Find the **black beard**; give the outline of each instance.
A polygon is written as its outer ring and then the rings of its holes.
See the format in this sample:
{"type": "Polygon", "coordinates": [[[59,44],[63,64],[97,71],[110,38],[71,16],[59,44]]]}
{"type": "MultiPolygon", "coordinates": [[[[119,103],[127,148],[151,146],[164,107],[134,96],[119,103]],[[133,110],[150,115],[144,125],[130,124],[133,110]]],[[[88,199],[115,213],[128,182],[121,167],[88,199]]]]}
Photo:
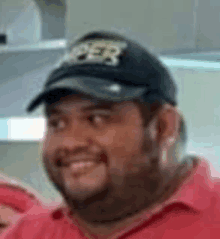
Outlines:
{"type": "Polygon", "coordinates": [[[158,189],[161,183],[161,176],[158,172],[158,164],[156,159],[151,160],[149,164],[135,165],[140,168],[138,173],[121,176],[111,175],[112,179],[108,183],[100,192],[97,192],[92,196],[83,201],[73,199],[70,194],[65,191],[65,187],[58,182],[57,181],[57,177],[55,175],[56,172],[50,170],[50,165],[48,165],[49,159],[44,157],[44,162],[48,173],[53,183],[56,188],[63,196],[73,212],[79,214],[83,219],[92,223],[105,223],[115,221],[130,216],[140,210],[152,204],[155,200],[155,196],[153,197],[158,189]],[[123,185],[118,185],[117,182],[121,179],[118,177],[125,177],[124,182],[126,183],[123,185]]]}
{"type": "MultiPolygon", "coordinates": [[[[160,194],[162,186],[163,180],[160,175],[157,171],[157,160],[154,159],[150,168],[146,167],[140,166],[140,171],[138,174],[125,176],[125,184],[121,186],[109,183],[104,190],[89,198],[83,201],[71,199],[71,197],[63,193],[67,203],[73,211],[73,213],[77,213],[81,218],[90,223],[95,224],[99,224],[106,223],[111,224],[131,216],[144,209],[152,205],[160,194]]],[[[118,181],[115,178],[114,181],[118,181]]]]}

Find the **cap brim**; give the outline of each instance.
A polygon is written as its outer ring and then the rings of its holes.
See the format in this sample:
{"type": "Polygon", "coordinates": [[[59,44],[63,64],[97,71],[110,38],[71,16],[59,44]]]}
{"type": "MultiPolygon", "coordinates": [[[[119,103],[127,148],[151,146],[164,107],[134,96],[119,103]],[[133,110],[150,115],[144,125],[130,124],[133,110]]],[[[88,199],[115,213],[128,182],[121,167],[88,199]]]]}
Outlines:
{"type": "MultiPolygon", "coordinates": [[[[75,94],[79,93],[89,95],[95,98],[106,100],[115,101],[115,102],[131,100],[140,96],[147,91],[146,87],[133,87],[120,84],[117,82],[108,81],[103,79],[91,77],[87,77],[83,76],[84,77],[79,77],[65,78],[51,84],[45,88],[44,92],[37,96],[37,98],[32,101],[27,110],[29,112],[33,111],[37,106],[46,101],[48,96],[53,92],[56,94],[60,91],[61,95],[67,95],[67,92],[75,94]]],[[[51,102],[51,96],[50,99],[51,102]]]]}

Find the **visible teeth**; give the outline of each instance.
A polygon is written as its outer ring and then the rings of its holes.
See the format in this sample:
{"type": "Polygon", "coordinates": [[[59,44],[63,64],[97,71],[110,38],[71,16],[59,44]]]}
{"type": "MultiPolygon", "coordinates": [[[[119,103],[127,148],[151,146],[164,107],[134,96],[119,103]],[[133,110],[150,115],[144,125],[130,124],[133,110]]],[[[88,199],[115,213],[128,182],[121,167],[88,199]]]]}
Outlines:
{"type": "Polygon", "coordinates": [[[75,162],[74,164],[74,161],[71,165],[71,167],[72,171],[76,172],[80,172],[91,167],[95,165],[95,163],[90,161],[91,162],[75,162]]]}

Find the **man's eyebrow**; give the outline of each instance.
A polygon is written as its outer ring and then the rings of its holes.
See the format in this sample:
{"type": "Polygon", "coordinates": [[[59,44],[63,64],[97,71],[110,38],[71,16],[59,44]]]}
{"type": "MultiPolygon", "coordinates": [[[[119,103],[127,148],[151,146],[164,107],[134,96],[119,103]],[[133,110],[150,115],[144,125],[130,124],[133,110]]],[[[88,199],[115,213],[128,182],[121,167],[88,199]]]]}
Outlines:
{"type": "Polygon", "coordinates": [[[82,111],[86,112],[87,111],[103,110],[113,111],[114,104],[110,103],[108,105],[108,103],[106,104],[98,104],[87,106],[82,108],[82,111]]]}
{"type": "MultiPolygon", "coordinates": [[[[110,103],[102,103],[93,105],[91,105],[83,107],[81,110],[83,112],[99,110],[104,110],[113,111],[114,104],[110,103]]],[[[45,107],[45,116],[48,118],[52,116],[53,115],[60,115],[64,113],[62,110],[55,107],[49,106],[50,107],[45,107]]]]}
{"type": "Polygon", "coordinates": [[[46,107],[45,109],[45,113],[46,117],[51,117],[51,115],[58,115],[62,114],[62,111],[54,107],[46,107]]]}

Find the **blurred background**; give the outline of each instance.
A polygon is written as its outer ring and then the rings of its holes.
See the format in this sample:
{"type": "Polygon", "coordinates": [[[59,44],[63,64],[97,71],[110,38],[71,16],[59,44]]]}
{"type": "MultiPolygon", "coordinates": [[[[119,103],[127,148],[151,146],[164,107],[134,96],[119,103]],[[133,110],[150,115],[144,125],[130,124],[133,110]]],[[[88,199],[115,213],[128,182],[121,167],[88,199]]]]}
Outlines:
{"type": "Polygon", "coordinates": [[[63,54],[68,43],[88,31],[99,30],[110,30],[118,32],[138,41],[159,57],[164,64],[168,66],[173,75],[179,90],[178,95],[179,107],[185,118],[187,126],[188,140],[187,150],[189,154],[195,153],[206,157],[220,173],[220,90],[220,0],[113,0],[109,1],[101,0],[0,0],[0,172],[17,178],[35,188],[45,197],[51,200],[60,200],[60,196],[49,181],[41,163],[40,147],[44,129],[44,121],[41,107],[31,115],[26,114],[25,110],[30,100],[39,93],[47,75],[63,54]]]}

